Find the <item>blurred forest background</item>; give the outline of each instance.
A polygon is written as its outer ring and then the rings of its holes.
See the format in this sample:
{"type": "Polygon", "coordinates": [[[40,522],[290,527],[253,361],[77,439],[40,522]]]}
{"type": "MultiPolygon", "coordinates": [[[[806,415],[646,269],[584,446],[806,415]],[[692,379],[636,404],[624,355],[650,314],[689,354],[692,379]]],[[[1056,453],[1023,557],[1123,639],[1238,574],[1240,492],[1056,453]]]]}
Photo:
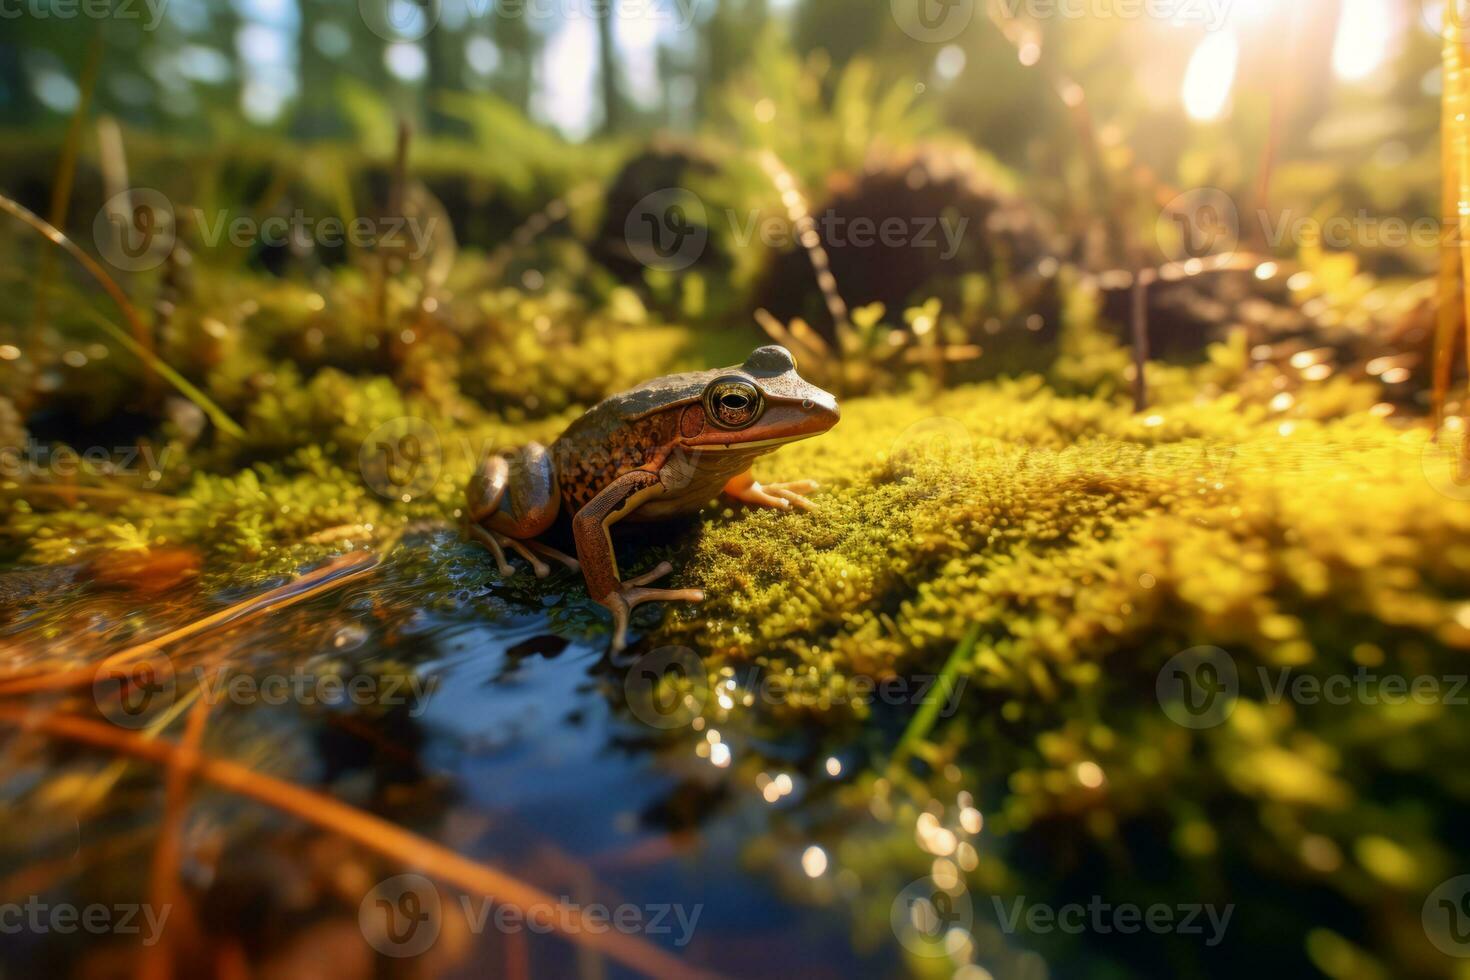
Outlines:
{"type": "MultiPolygon", "coordinates": [[[[227,147],[240,164],[281,156],[272,140],[344,145],[354,160],[392,160],[396,122],[406,118],[422,139],[413,152],[434,169],[458,169],[487,183],[472,202],[506,207],[511,225],[581,178],[605,173],[656,134],[720,133],[775,149],[799,177],[831,181],[836,164],[851,163],[878,138],[893,144],[941,130],[966,138],[1027,179],[1027,189],[1067,231],[1086,232],[1085,218],[1122,207],[1149,231],[1158,211],[1156,184],[1221,188],[1248,203],[1308,213],[1435,215],[1441,6],[1426,0],[1184,0],[1155,6],[1102,0],[1069,3],[969,0],[935,8],[962,26],[919,41],[900,24],[902,3],[823,0],[362,0],[361,4],[323,0],[112,0],[108,17],[87,17],[81,7],[27,0],[8,15],[0,49],[0,125],[13,132],[2,152],[13,189],[44,213],[61,141],[81,102],[123,124],[135,170],[149,175],[148,161],[227,147]],[[563,140],[589,140],[610,154],[561,153],[563,140]],[[837,129],[824,133],[814,114],[820,107],[837,129]]],[[[461,242],[498,245],[499,222],[450,207],[461,242]]],[[[1422,272],[1434,250],[1422,248],[1384,260],[1422,272]]]]}

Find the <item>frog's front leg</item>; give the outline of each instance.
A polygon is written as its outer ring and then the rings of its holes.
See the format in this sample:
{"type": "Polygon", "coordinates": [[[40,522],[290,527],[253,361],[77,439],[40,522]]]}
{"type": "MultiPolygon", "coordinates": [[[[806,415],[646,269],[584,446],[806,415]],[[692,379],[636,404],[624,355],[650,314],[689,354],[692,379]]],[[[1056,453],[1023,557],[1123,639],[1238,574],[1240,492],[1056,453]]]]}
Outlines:
{"type": "Polygon", "coordinates": [[[537,553],[561,562],[575,571],[579,566],[577,561],[557,550],[532,539],[547,530],[555,520],[560,505],[556,474],[549,453],[539,443],[532,443],[509,455],[490,454],[481,463],[470,480],[467,490],[467,527],[470,535],[491,550],[503,577],[515,573],[505,558],[503,547],[510,547],[528,561],[537,577],[549,575],[550,568],[536,557],[537,553]]]}
{"type": "Polygon", "coordinates": [[[647,601],[703,601],[704,593],[697,589],[655,589],[643,587],[673,570],[669,562],[663,562],[649,572],[626,581],[620,580],[610,533],[611,526],[648,500],[662,493],[664,489],[657,476],[649,471],[637,470],[623,475],[605,488],[577,512],[573,519],[573,528],[578,554],[590,596],[612,613],[614,621],[613,651],[621,651],[626,644],[626,634],[631,610],[647,601]]]}
{"type": "Polygon", "coordinates": [[[818,507],[804,495],[814,491],[819,487],[815,481],[803,480],[785,483],[761,484],[755,480],[752,471],[747,471],[728,481],[724,488],[726,494],[748,505],[788,509],[793,505],[808,511],[816,511],[818,507]]]}

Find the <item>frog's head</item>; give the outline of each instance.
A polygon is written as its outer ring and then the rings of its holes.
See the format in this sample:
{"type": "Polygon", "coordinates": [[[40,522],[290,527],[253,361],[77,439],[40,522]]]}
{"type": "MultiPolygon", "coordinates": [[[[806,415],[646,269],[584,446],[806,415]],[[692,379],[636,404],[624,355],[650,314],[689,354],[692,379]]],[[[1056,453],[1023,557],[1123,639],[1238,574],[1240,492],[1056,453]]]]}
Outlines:
{"type": "Polygon", "coordinates": [[[756,349],[741,366],[713,372],[698,401],[687,408],[679,422],[685,445],[711,450],[771,447],[820,434],[835,426],[841,415],[833,395],[800,378],[794,357],[786,348],[772,345],[756,349]]]}

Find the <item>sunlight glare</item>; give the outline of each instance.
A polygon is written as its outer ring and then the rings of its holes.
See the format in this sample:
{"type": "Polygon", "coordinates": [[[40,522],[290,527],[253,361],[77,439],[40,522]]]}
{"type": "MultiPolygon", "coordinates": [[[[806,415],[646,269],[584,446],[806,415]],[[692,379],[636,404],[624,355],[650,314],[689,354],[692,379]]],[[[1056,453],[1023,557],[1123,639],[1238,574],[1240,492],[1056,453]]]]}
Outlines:
{"type": "Polygon", "coordinates": [[[1335,75],[1344,81],[1357,81],[1369,76],[1386,61],[1394,38],[1394,19],[1391,0],[1344,0],[1340,21],[1334,44],[1332,62],[1335,75]]]}
{"type": "Polygon", "coordinates": [[[1182,89],[1182,99],[1187,113],[1193,120],[1208,121],[1218,118],[1225,109],[1234,83],[1240,47],[1232,32],[1210,34],[1199,44],[1191,58],[1186,71],[1182,89]]]}

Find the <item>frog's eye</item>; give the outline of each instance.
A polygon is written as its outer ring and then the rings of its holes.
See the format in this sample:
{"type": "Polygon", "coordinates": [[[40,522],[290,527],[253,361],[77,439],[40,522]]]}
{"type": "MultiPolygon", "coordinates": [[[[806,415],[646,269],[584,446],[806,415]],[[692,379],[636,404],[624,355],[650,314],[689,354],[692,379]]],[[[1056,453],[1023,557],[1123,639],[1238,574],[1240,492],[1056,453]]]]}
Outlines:
{"type": "Polygon", "coordinates": [[[704,400],[707,415],[719,428],[735,430],[742,429],[753,423],[760,413],[762,405],[761,393],[753,384],[742,378],[722,378],[715,381],[706,389],[704,400]]]}

